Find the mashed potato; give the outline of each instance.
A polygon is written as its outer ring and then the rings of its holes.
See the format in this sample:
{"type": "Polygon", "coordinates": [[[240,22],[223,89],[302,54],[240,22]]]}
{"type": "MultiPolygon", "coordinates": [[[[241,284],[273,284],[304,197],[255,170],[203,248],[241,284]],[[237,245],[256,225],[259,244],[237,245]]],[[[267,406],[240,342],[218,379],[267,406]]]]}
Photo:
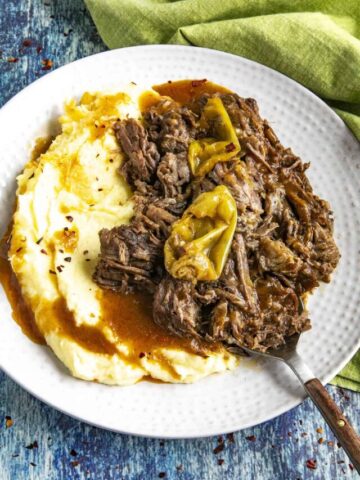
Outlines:
{"type": "MultiPolygon", "coordinates": [[[[133,84],[125,93],[109,94],[84,94],[79,104],[74,101],[68,103],[60,120],[62,133],[55,138],[48,150],[37,159],[29,162],[18,179],[17,208],[14,217],[10,254],[11,265],[19,281],[23,295],[33,311],[36,323],[47,343],[75,377],[111,384],[124,385],[132,384],[147,376],[169,382],[192,382],[209,374],[235,368],[237,359],[224,350],[212,351],[205,357],[192,353],[182,341],[152,343],[151,352],[134,354],[137,335],[133,328],[121,335],[113,328],[114,318],[107,317],[104,304],[117,304],[117,295],[104,292],[91,280],[99,252],[98,230],[129,222],[133,213],[130,190],[118,173],[122,155],[111,128],[114,120],[128,116],[138,118],[140,114],[138,104],[140,92],[133,84]]],[[[118,310],[110,310],[123,327],[124,307],[119,304],[118,310]]],[[[150,324],[149,329],[159,328],[150,324]]],[[[154,337],[152,329],[149,336],[154,337]]]]}

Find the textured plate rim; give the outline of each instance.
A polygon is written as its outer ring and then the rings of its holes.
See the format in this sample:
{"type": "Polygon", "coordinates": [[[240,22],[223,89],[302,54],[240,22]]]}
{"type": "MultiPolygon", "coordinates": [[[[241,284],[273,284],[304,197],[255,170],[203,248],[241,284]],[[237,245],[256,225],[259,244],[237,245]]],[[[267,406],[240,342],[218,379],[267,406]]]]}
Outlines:
{"type": "MultiPolygon", "coordinates": [[[[74,65],[78,65],[99,56],[112,56],[122,52],[137,50],[160,50],[173,49],[186,51],[186,49],[203,51],[215,56],[224,57],[230,57],[235,61],[241,60],[242,62],[259,66],[266,71],[270,71],[275,77],[281,78],[285,78],[288,83],[294,85],[315,102],[320,103],[332,117],[333,121],[346,128],[356,142],[357,139],[343,121],[322,99],[298,82],[282,73],[275,70],[267,66],[240,56],[218,50],[200,47],[175,45],[140,45],[110,50],[87,56],[62,66],[31,83],[15,95],[2,106],[0,110],[0,116],[6,115],[8,109],[12,107],[12,103],[19,100],[22,95],[28,95],[33,87],[42,83],[47,82],[61,72],[68,70],[70,72],[74,65]]],[[[65,414],[79,421],[107,430],[119,433],[150,438],[182,439],[189,438],[200,438],[233,432],[256,426],[273,419],[282,414],[287,412],[301,404],[308,396],[304,393],[301,399],[289,399],[285,404],[278,408],[273,410],[270,414],[260,414],[257,422],[243,422],[239,425],[234,424],[231,428],[223,429],[219,431],[218,427],[209,428],[205,431],[195,434],[183,434],[180,436],[153,433],[153,434],[135,432],[129,429],[110,428],[101,424],[75,414],[68,410],[61,407],[61,402],[57,403],[46,399],[45,396],[37,394],[30,386],[25,384],[20,380],[13,376],[10,370],[1,365],[1,369],[16,383],[29,393],[39,400],[65,414]]],[[[332,380],[335,376],[350,360],[360,347],[360,333],[354,347],[344,356],[342,361],[327,374],[319,379],[325,384],[332,380]]]]}

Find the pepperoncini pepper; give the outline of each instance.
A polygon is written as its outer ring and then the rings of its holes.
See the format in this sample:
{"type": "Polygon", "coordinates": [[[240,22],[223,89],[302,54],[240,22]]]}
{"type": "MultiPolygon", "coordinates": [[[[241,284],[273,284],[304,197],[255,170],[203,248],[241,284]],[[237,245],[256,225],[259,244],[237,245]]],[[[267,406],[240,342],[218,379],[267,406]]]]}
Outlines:
{"type": "Polygon", "coordinates": [[[211,129],[216,138],[205,138],[191,142],[189,146],[188,158],[191,170],[194,176],[203,176],[212,170],[216,163],[228,161],[240,152],[240,145],[236,133],[229,116],[219,96],[208,99],[201,116],[200,123],[200,127],[207,130],[211,129]]]}
{"type": "Polygon", "coordinates": [[[170,235],[165,244],[164,248],[165,266],[167,270],[173,277],[191,281],[195,283],[200,280],[205,281],[212,281],[218,279],[221,274],[229,252],[237,221],[237,209],[235,201],[227,187],[222,185],[211,191],[199,195],[183,214],[182,218],[173,224],[170,235]]]}

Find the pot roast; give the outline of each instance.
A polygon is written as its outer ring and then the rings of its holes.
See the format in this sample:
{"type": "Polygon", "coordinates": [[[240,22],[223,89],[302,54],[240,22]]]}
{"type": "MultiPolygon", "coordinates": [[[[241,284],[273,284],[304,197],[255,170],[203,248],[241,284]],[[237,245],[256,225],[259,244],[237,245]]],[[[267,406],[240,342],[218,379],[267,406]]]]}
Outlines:
{"type": "Polygon", "coordinates": [[[333,219],[329,204],[314,194],[306,174],[309,164],[304,163],[290,149],[283,146],[266,120],[260,117],[255,99],[245,99],[233,93],[205,93],[186,105],[163,97],[161,101],[147,110],[141,122],[131,118],[118,121],[114,126],[115,136],[125,155],[120,172],[134,191],[135,214],[129,225],[124,225],[100,232],[101,253],[93,279],[102,287],[127,294],[137,291],[153,294],[153,320],[174,334],[192,339],[194,345],[222,343],[225,347],[244,346],[262,351],[279,346],[290,336],[310,329],[310,321],[305,310],[299,313],[299,297],[303,298],[322,282],[329,282],[330,275],[338,263],[339,253],[333,237],[333,219]],[[173,277],[164,267],[164,245],[170,234],[172,226],[199,195],[211,191],[219,185],[227,186],[236,203],[237,211],[237,223],[225,264],[220,276],[216,280],[194,282],[173,277]],[[240,153],[236,152],[229,161],[217,163],[205,176],[194,176],[189,166],[188,155],[190,143],[212,136],[200,122],[201,114],[209,99],[219,96],[230,119],[240,145],[240,153]]]}

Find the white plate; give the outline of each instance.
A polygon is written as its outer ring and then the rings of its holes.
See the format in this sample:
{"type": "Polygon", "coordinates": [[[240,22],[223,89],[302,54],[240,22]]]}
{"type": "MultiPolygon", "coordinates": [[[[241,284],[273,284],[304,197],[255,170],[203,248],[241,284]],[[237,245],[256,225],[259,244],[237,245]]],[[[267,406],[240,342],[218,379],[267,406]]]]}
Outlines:
{"type": "MultiPolygon", "coordinates": [[[[12,99],[0,112],[0,218],[3,231],[10,215],[14,197],[15,177],[27,160],[31,141],[52,129],[66,99],[79,95],[83,92],[118,87],[131,81],[147,86],[172,79],[205,78],[226,86],[245,97],[251,96],[258,100],[262,116],[268,119],[285,146],[290,146],[305,161],[312,161],[309,175],[316,192],[330,202],[334,211],[336,236],[342,257],[331,284],[320,288],[313,297],[309,307],[314,328],[304,335],[301,344],[301,353],[320,379],[327,382],[344,366],[358,347],[360,334],[358,325],[360,284],[358,280],[360,216],[359,186],[360,182],[360,146],[342,121],[318,98],[299,84],[264,66],[239,57],[211,50],[176,46],[145,46],[109,51],[80,60],[61,68],[32,84],[12,99]]],[[[295,377],[282,365],[276,363],[256,364],[244,360],[236,371],[210,377],[193,385],[174,385],[143,382],[131,387],[109,387],[72,378],[47,348],[33,344],[20,330],[11,317],[11,312],[4,293],[0,290],[0,365],[13,379],[38,398],[60,410],[89,423],[116,431],[156,437],[193,437],[213,435],[249,427],[279,415],[300,403],[305,396],[295,377]]]]}

